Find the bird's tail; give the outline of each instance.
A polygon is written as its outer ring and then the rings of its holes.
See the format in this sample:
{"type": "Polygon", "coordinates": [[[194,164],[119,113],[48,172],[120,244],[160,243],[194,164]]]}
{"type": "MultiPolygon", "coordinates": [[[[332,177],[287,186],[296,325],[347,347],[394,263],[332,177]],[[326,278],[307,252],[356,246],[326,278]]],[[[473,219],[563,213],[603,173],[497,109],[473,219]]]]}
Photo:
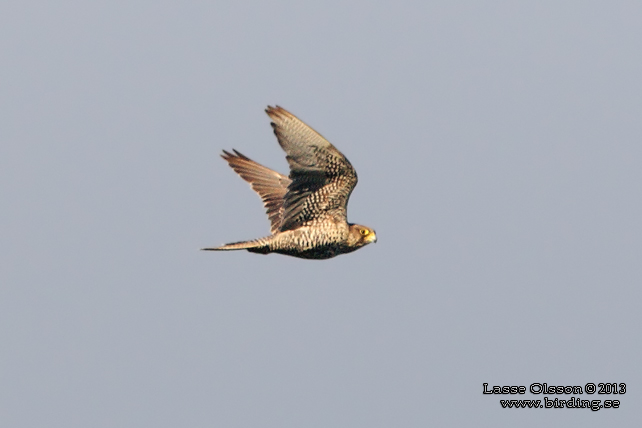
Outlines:
{"type": "Polygon", "coordinates": [[[269,253],[269,248],[266,241],[266,238],[261,238],[255,240],[238,242],[226,244],[219,247],[207,248],[202,248],[202,250],[209,251],[226,251],[243,250],[247,250],[250,252],[265,254],[269,253]]]}

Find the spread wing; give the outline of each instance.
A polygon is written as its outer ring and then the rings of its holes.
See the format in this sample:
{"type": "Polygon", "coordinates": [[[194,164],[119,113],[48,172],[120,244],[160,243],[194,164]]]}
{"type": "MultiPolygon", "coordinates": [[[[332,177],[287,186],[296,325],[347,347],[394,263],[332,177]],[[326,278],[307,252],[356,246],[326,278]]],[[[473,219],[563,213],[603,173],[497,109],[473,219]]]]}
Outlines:
{"type": "Polygon", "coordinates": [[[278,230],[282,231],[294,229],[310,221],[330,216],[339,221],[347,221],[347,205],[349,197],[357,182],[357,173],[345,156],[323,137],[296,117],[281,107],[267,107],[266,111],[272,120],[272,127],[280,145],[287,154],[286,158],[290,167],[290,182],[284,195],[282,219],[278,230]]]}
{"type": "Polygon", "coordinates": [[[276,233],[281,225],[284,211],[284,199],[289,186],[291,182],[289,178],[281,174],[253,161],[234,149],[234,153],[224,152],[222,156],[234,170],[238,174],[251,185],[252,189],[257,192],[263,201],[269,219],[271,224],[271,234],[276,233]]]}

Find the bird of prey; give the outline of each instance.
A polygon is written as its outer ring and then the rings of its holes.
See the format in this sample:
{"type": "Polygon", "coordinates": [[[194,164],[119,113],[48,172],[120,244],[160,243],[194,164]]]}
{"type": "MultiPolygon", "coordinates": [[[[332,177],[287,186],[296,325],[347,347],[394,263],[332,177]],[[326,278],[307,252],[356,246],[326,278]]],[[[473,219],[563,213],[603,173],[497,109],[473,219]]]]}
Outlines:
{"type": "Polygon", "coordinates": [[[377,240],[375,231],[368,227],[347,222],[347,204],[351,193],[357,183],[357,175],[349,160],[322,136],[292,114],[278,106],[274,107],[268,106],[266,112],[272,120],[271,125],[280,145],[286,153],[290,169],[289,177],[281,174],[253,161],[236,150],[231,153],[224,150],[222,156],[236,173],[249,183],[262,199],[271,225],[271,235],[258,239],[227,244],[219,247],[202,249],[219,251],[240,250],[263,254],[276,253],[307,259],[326,259],[354,251],[377,240]]]}

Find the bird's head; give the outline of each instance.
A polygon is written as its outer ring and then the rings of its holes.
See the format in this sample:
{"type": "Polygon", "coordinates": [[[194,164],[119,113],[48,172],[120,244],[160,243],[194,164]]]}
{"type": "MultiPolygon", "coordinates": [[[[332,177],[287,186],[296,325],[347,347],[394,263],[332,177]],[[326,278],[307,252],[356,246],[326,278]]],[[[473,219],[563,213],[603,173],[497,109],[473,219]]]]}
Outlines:
{"type": "Polygon", "coordinates": [[[376,243],[377,239],[376,234],[374,230],[366,226],[355,224],[350,224],[349,229],[350,233],[349,240],[350,245],[356,247],[361,247],[370,243],[376,243]]]}

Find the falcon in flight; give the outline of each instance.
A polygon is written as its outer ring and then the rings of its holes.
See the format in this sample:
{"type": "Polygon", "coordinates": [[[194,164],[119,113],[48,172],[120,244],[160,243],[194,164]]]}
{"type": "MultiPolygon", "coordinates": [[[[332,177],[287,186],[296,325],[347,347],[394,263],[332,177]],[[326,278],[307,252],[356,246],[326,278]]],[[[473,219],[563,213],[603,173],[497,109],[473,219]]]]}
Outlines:
{"type": "Polygon", "coordinates": [[[347,222],[347,204],[351,193],[357,183],[357,175],[349,160],[322,136],[283,108],[267,106],[266,112],[272,120],[271,125],[280,145],[286,153],[290,169],[289,177],[281,174],[257,163],[235,150],[231,153],[224,151],[222,157],[236,173],[249,183],[262,199],[271,225],[271,235],[263,238],[227,244],[219,247],[202,249],[219,251],[242,250],[260,254],[277,253],[307,259],[326,259],[354,251],[377,240],[375,231],[368,227],[347,222]]]}

